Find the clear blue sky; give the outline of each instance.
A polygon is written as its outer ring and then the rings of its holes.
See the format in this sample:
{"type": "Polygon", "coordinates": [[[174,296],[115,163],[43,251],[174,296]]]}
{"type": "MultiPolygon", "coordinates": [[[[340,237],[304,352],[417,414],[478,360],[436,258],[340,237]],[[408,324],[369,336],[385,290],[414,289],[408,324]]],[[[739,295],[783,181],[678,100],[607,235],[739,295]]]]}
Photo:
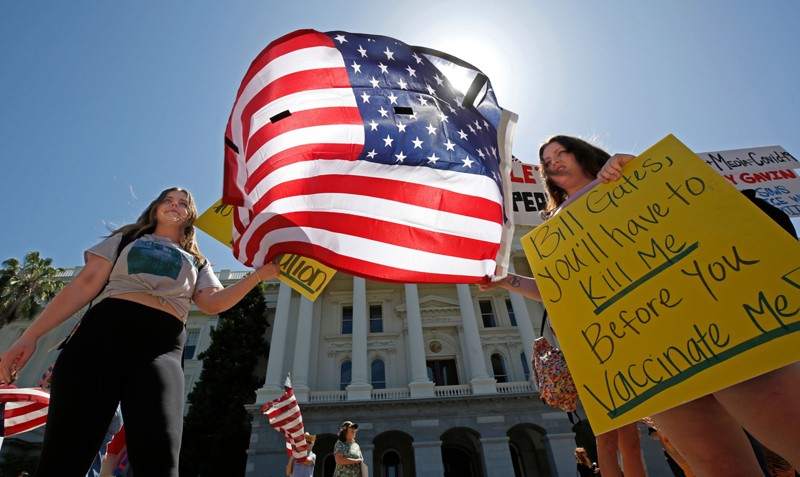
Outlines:
{"type": "MultiPolygon", "coordinates": [[[[501,105],[520,115],[513,153],[526,162],[535,162],[539,142],[557,132],[591,138],[611,152],[639,153],[671,132],[697,152],[774,145],[800,156],[800,4],[797,0],[661,1],[458,0],[352,1],[249,1],[137,2],[0,0],[0,190],[5,197],[0,218],[0,261],[37,250],[63,268],[82,264],[82,251],[108,233],[108,227],[132,222],[161,189],[177,184],[192,191],[202,211],[221,196],[223,133],[237,88],[250,62],[270,41],[296,29],[339,30],[388,35],[410,44],[436,48],[476,65],[491,78],[501,105]]],[[[220,269],[243,269],[227,249],[199,231],[200,250],[220,269]]]]}

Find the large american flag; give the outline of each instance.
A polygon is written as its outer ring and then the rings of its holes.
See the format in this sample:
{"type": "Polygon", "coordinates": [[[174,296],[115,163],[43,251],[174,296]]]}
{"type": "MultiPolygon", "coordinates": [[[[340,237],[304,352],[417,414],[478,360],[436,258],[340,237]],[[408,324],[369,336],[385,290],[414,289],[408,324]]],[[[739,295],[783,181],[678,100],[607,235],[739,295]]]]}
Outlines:
{"type": "Polygon", "coordinates": [[[0,410],[2,410],[3,419],[0,423],[0,437],[7,437],[34,429],[45,424],[47,418],[49,403],[49,393],[40,388],[17,388],[13,386],[0,386],[0,410]]]}
{"type": "Polygon", "coordinates": [[[307,459],[309,447],[305,438],[305,432],[301,412],[295,397],[289,376],[288,375],[285,384],[285,391],[283,396],[264,405],[262,409],[262,413],[268,416],[270,425],[285,436],[287,453],[299,462],[303,462],[307,459]]]}
{"type": "Polygon", "coordinates": [[[240,86],[226,132],[224,203],[238,206],[234,219],[233,252],[243,264],[257,267],[283,253],[293,253],[317,259],[333,268],[366,278],[399,282],[474,283],[489,275],[503,275],[513,228],[508,180],[516,115],[500,109],[488,79],[478,70],[463,61],[432,50],[409,46],[392,38],[336,31],[325,33],[303,29],[274,41],[253,61],[240,86]],[[453,86],[456,77],[466,80],[465,94],[453,86]]]}

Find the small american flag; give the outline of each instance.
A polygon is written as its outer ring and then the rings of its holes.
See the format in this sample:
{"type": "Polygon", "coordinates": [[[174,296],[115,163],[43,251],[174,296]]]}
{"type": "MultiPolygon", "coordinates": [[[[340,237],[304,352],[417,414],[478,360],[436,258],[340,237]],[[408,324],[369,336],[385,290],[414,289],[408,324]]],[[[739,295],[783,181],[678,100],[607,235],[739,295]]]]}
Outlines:
{"type": "Polygon", "coordinates": [[[489,275],[504,274],[509,240],[513,234],[511,196],[508,182],[515,115],[499,108],[489,81],[480,71],[457,58],[382,36],[301,30],[274,41],[254,60],[241,83],[226,131],[224,202],[238,207],[234,219],[233,248],[238,260],[249,266],[259,266],[286,252],[311,257],[334,268],[365,278],[408,283],[474,283],[489,275]],[[456,78],[465,78],[466,94],[453,87],[456,78]]]}
{"type": "Polygon", "coordinates": [[[45,424],[47,418],[50,394],[39,388],[17,388],[13,386],[0,386],[0,408],[3,414],[3,419],[0,423],[0,437],[7,437],[34,429],[45,424]]]}
{"type": "Polygon", "coordinates": [[[286,441],[287,454],[291,455],[297,462],[303,462],[307,459],[308,453],[308,445],[305,438],[305,432],[300,409],[295,398],[289,375],[285,383],[285,392],[283,396],[264,405],[262,409],[262,413],[268,416],[270,425],[275,429],[284,434],[286,441]]]}

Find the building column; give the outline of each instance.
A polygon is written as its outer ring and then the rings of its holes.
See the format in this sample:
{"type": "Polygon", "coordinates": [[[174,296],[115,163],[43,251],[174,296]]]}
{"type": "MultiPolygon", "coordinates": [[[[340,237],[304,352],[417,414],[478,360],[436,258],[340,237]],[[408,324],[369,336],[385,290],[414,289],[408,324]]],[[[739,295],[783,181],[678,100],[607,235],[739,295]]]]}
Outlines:
{"type": "Polygon", "coordinates": [[[412,443],[414,450],[415,468],[417,477],[440,477],[444,475],[444,468],[442,460],[441,441],[423,442],[414,441],[412,443]]]}
{"type": "Polygon", "coordinates": [[[471,380],[472,390],[474,394],[494,394],[497,392],[496,387],[496,381],[488,375],[485,358],[478,329],[476,315],[469,286],[465,284],[457,284],[457,291],[464,333],[466,341],[466,354],[468,357],[471,380]]]}
{"type": "MultiPolygon", "coordinates": [[[[482,446],[484,463],[487,470],[490,470],[490,475],[506,475],[510,476],[514,475],[513,464],[511,458],[511,453],[509,447],[509,440],[508,436],[502,436],[500,437],[486,437],[480,439],[482,446]]],[[[561,475],[568,475],[566,474],[558,474],[561,475]]]]}
{"type": "Polygon", "coordinates": [[[300,303],[296,340],[294,351],[292,382],[295,396],[298,401],[302,403],[308,402],[309,394],[308,378],[311,348],[311,337],[313,318],[314,302],[302,295],[300,303]]]}
{"type": "Polygon", "coordinates": [[[367,364],[368,357],[367,348],[367,311],[366,284],[364,279],[359,277],[353,277],[353,311],[351,377],[351,383],[347,387],[348,400],[371,400],[371,386],[368,379],[367,364]]]}
{"type": "MultiPolygon", "coordinates": [[[[370,475],[376,475],[375,469],[373,469],[373,456],[374,444],[366,444],[364,445],[359,445],[364,461],[364,463],[368,466],[370,475]]],[[[363,477],[368,477],[367,475],[363,477]]]]}
{"type": "MultiPolygon", "coordinates": [[[[509,296],[512,306],[513,311],[515,316],[523,350],[525,354],[531,377],[533,375],[532,364],[532,346],[535,339],[536,339],[530,316],[523,295],[513,292],[509,292],[509,296]]],[[[509,264],[509,270],[512,274],[516,271],[512,259],[509,264]]]]}
{"type": "Polygon", "coordinates": [[[292,289],[282,281],[279,286],[278,299],[271,337],[267,371],[264,385],[257,392],[256,404],[263,404],[283,395],[286,375],[284,364],[285,343],[287,335],[292,293],[292,289]]]}
{"type": "Polygon", "coordinates": [[[405,293],[407,316],[407,322],[409,342],[409,349],[411,365],[411,381],[409,385],[411,398],[419,398],[434,397],[434,383],[429,380],[427,373],[425,358],[426,354],[425,352],[418,289],[416,284],[405,284],[405,293]]]}
{"type": "Polygon", "coordinates": [[[546,447],[549,448],[549,454],[552,459],[550,462],[550,468],[555,471],[555,475],[574,475],[576,467],[574,455],[574,450],[576,446],[574,433],[570,432],[569,433],[549,434],[544,435],[544,442],[546,447]]]}

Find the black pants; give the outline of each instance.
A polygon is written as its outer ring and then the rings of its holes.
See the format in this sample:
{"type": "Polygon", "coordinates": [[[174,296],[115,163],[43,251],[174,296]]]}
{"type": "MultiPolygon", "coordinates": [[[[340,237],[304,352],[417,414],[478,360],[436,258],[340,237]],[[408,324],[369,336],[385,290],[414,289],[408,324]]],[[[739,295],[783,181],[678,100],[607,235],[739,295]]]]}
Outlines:
{"type": "Polygon", "coordinates": [[[36,477],[84,477],[100,447],[117,405],[121,404],[127,440],[129,460],[137,475],[152,477],[177,477],[184,403],[184,376],[181,365],[185,334],[184,325],[168,313],[129,301],[111,298],[103,300],[88,311],[77,330],[57,359],[52,376],[51,398],[42,451],[36,477]]]}

